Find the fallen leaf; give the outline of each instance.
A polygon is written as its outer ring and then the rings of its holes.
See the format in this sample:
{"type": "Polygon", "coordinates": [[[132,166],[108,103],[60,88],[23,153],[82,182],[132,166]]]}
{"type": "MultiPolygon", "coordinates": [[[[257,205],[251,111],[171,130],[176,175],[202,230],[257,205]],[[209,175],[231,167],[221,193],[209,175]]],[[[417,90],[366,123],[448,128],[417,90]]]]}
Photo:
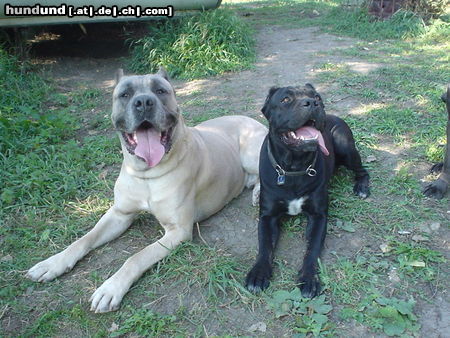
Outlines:
{"type": "Polygon", "coordinates": [[[424,241],[429,241],[429,238],[426,237],[421,235],[413,235],[412,238],[412,240],[417,242],[424,241]]]}
{"type": "Polygon", "coordinates": [[[381,251],[384,253],[390,252],[392,250],[392,246],[391,248],[387,243],[384,243],[379,246],[381,251]]]}
{"type": "Polygon", "coordinates": [[[419,225],[419,230],[424,233],[428,233],[427,234],[431,233],[431,230],[429,225],[425,223],[419,225]]]}
{"type": "Polygon", "coordinates": [[[370,155],[366,158],[366,162],[369,163],[377,161],[377,159],[374,155],[370,155]]]}
{"type": "Polygon", "coordinates": [[[424,267],[426,266],[425,262],[417,261],[410,261],[412,262],[408,262],[405,264],[411,266],[416,267],[424,267]]]}
{"type": "Polygon", "coordinates": [[[263,322],[259,322],[250,326],[248,329],[249,332],[254,332],[258,331],[262,332],[266,332],[267,328],[267,325],[263,322]]]}
{"type": "Polygon", "coordinates": [[[354,232],[356,231],[355,227],[349,222],[345,222],[342,227],[342,230],[353,233],[354,232]]]}
{"type": "Polygon", "coordinates": [[[397,272],[396,269],[393,268],[388,274],[389,280],[390,280],[396,283],[400,282],[400,277],[399,277],[397,272]]]}
{"type": "Polygon", "coordinates": [[[119,329],[119,325],[114,322],[112,322],[111,326],[108,330],[108,332],[114,332],[118,330],[119,329]]]}
{"type": "Polygon", "coordinates": [[[33,292],[35,288],[33,287],[35,286],[31,286],[27,288],[25,292],[26,297],[27,296],[30,296],[33,292]]]}
{"type": "Polygon", "coordinates": [[[429,227],[432,231],[438,231],[440,229],[441,223],[437,222],[434,222],[430,224],[429,227]]]}
{"type": "Polygon", "coordinates": [[[13,260],[13,257],[9,254],[5,256],[0,259],[1,262],[9,262],[13,260]]]}
{"type": "Polygon", "coordinates": [[[106,169],[102,171],[98,176],[98,178],[103,180],[104,179],[105,179],[108,173],[108,169],[107,171],[106,169]]]}

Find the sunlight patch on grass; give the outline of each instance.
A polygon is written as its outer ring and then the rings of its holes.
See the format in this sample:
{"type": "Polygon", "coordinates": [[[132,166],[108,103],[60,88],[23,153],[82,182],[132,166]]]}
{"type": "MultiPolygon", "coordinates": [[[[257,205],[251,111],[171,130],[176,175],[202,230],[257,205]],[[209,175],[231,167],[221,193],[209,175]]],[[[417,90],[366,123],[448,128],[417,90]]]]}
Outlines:
{"type": "Polygon", "coordinates": [[[67,203],[67,207],[70,212],[81,217],[89,216],[91,214],[98,214],[103,213],[110,207],[112,203],[111,199],[102,197],[97,194],[93,195],[89,195],[86,199],[76,199],[67,203]]]}

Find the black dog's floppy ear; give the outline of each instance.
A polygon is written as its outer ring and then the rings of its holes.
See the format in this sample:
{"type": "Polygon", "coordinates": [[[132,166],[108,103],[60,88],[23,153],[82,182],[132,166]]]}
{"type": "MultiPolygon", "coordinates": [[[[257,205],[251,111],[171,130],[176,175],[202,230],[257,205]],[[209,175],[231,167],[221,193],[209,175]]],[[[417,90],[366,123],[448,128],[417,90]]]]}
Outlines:
{"type": "Polygon", "coordinates": [[[261,111],[267,119],[268,117],[269,119],[269,113],[268,109],[269,103],[271,99],[274,94],[279,88],[280,87],[271,87],[267,96],[265,100],[265,102],[261,110],[261,111]]]}
{"type": "Polygon", "coordinates": [[[124,75],[123,69],[121,68],[117,69],[117,70],[115,74],[115,85],[117,85],[119,83],[121,79],[124,75]]]}
{"type": "Polygon", "coordinates": [[[170,82],[169,76],[166,70],[163,66],[161,66],[158,71],[157,74],[158,75],[162,77],[168,81],[170,82]]]}

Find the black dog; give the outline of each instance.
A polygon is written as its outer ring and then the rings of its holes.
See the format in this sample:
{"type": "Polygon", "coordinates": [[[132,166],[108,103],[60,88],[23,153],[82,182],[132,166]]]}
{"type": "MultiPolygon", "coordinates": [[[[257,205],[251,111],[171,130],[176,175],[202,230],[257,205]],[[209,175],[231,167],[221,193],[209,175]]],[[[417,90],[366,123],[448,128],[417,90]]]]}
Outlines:
{"type": "Polygon", "coordinates": [[[443,164],[442,162],[434,165],[430,171],[436,173],[441,172],[437,180],[429,184],[425,187],[423,192],[426,196],[435,198],[440,199],[444,196],[447,190],[450,183],[450,86],[447,87],[447,92],[443,94],[441,98],[446,104],[448,116],[447,129],[446,127],[447,140],[446,151],[443,164]]]}
{"type": "Polygon", "coordinates": [[[275,246],[279,237],[280,218],[285,214],[296,215],[303,211],[308,220],[306,230],[307,248],[302,267],[299,273],[298,283],[303,296],[312,298],[320,293],[320,283],[317,271],[318,258],[326,235],[328,204],[328,184],[336,166],[341,164],[355,172],[354,193],[365,199],[369,194],[369,174],[362,166],[360,156],[356,148],[351,130],[343,120],[333,115],[326,115],[321,97],[310,83],[302,87],[271,88],[261,111],[269,121],[269,132],[261,148],[259,169],[261,182],[260,203],[260,217],[258,227],[259,252],[255,264],[246,277],[246,286],[250,291],[258,292],[268,287],[272,271],[272,264],[275,246]]]}

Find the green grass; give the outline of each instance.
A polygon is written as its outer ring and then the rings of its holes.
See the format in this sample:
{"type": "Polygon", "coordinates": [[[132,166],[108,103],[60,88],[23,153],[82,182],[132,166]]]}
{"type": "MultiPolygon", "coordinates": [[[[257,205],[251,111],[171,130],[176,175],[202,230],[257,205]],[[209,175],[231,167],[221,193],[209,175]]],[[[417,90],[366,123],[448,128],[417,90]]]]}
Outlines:
{"type": "MultiPolygon", "coordinates": [[[[25,337],[44,337],[64,335],[64,325],[68,326],[68,324],[75,328],[79,333],[80,335],[87,336],[92,336],[93,332],[89,328],[95,323],[92,319],[88,317],[86,313],[78,303],[77,305],[71,306],[65,309],[57,310],[51,310],[42,314],[31,326],[26,329],[22,336],[25,337]]],[[[105,337],[108,335],[107,328],[103,328],[94,333],[94,337],[105,337]]]]}
{"type": "Polygon", "coordinates": [[[139,73],[146,73],[155,72],[160,66],[164,66],[173,77],[189,79],[219,74],[229,71],[241,70],[250,66],[255,58],[253,33],[249,26],[245,23],[231,11],[223,9],[208,11],[188,17],[168,20],[149,26],[149,35],[131,43],[131,56],[130,66],[133,71],[139,73]]]}
{"type": "Polygon", "coordinates": [[[234,297],[242,293],[249,298],[250,294],[242,286],[240,282],[244,278],[244,274],[237,261],[224,252],[202,245],[190,243],[183,243],[172,252],[170,256],[158,263],[149,277],[148,283],[152,284],[156,283],[160,280],[171,280],[177,283],[184,282],[192,286],[207,289],[206,293],[207,299],[214,301],[223,301],[224,297],[229,297],[234,293],[234,297]]]}
{"type": "MultiPolygon", "coordinates": [[[[407,41],[392,41],[383,43],[365,44],[369,50],[357,56],[365,58],[369,64],[373,63],[378,64],[376,68],[366,74],[362,74],[352,69],[345,61],[337,64],[327,63],[318,66],[319,70],[317,80],[338,87],[340,95],[347,95],[358,99],[365,103],[364,113],[357,116],[350,116],[346,118],[351,126],[361,126],[362,134],[356,129],[356,136],[365,137],[369,134],[374,132],[387,138],[397,146],[406,147],[417,157],[426,158],[430,161],[437,161],[443,157],[443,148],[435,145],[444,143],[446,115],[442,113],[444,107],[440,98],[448,80],[448,69],[450,49],[448,42],[435,37],[450,31],[448,27],[441,26],[440,34],[407,41]],[[387,53],[389,58],[381,57],[387,53]]],[[[345,56],[354,55],[355,47],[351,47],[351,55],[342,49],[336,53],[345,56]]]]}
{"type": "MultiPolygon", "coordinates": [[[[23,277],[22,272],[38,260],[42,259],[71,242],[82,234],[106,209],[109,203],[103,192],[107,183],[104,178],[99,178],[99,169],[118,163],[119,157],[115,155],[119,149],[117,140],[112,141],[110,136],[87,136],[79,140],[78,135],[94,128],[84,124],[82,116],[86,110],[93,108],[99,95],[98,90],[82,89],[73,93],[58,93],[50,82],[45,81],[40,74],[32,71],[29,65],[20,63],[0,49],[0,70],[3,81],[0,87],[0,155],[2,159],[0,166],[1,175],[0,218],[1,257],[8,256],[12,259],[0,261],[0,285],[1,293],[0,308],[15,306],[16,310],[23,308],[23,304],[17,304],[16,297],[36,285],[23,277]],[[100,191],[95,198],[89,195],[94,190],[100,191]]],[[[46,336],[58,329],[61,318],[70,319],[72,315],[67,308],[45,313],[22,333],[26,336],[46,336]]]]}
{"type": "MultiPolygon", "coordinates": [[[[108,166],[118,159],[109,151],[95,152],[99,140],[95,138],[85,138],[82,145],[74,136],[85,128],[75,114],[71,113],[73,106],[70,101],[80,104],[78,109],[87,109],[93,107],[82,103],[88,98],[94,97],[99,94],[92,90],[76,93],[70,98],[64,95],[53,93],[50,85],[35,74],[21,73],[15,60],[2,53],[0,57],[2,77],[6,79],[0,90],[3,94],[0,104],[0,145],[2,181],[2,193],[0,197],[1,211],[33,206],[49,206],[60,204],[77,196],[83,198],[80,193],[101,183],[92,171],[100,162],[108,166]],[[75,175],[67,175],[70,171],[75,175]]],[[[117,143],[102,139],[102,146],[109,150],[117,148],[117,143]]]]}
{"type": "Polygon", "coordinates": [[[439,263],[445,263],[446,260],[441,253],[418,244],[399,242],[390,243],[393,248],[392,254],[396,255],[400,272],[415,279],[426,281],[431,281],[436,280],[439,269],[439,263]]]}
{"type": "Polygon", "coordinates": [[[260,25],[274,24],[291,28],[298,27],[317,26],[326,31],[358,38],[368,41],[373,41],[389,39],[396,39],[417,38],[425,36],[443,39],[448,35],[449,26],[448,15],[425,23],[419,15],[406,11],[399,11],[390,20],[375,20],[367,15],[367,9],[357,6],[345,6],[350,2],[346,0],[333,0],[329,1],[313,0],[277,0],[255,1],[237,1],[229,0],[224,3],[231,7],[254,15],[248,18],[253,24],[260,25]]]}
{"type": "Polygon", "coordinates": [[[326,18],[331,28],[331,29],[347,35],[365,39],[365,40],[396,39],[403,39],[411,37],[416,37],[426,33],[428,28],[420,17],[412,13],[404,11],[397,12],[391,19],[384,21],[379,21],[369,18],[365,9],[356,9],[352,11],[340,7],[336,7],[331,10],[326,18]]]}
{"type": "Polygon", "coordinates": [[[124,334],[131,333],[141,336],[146,336],[157,337],[163,335],[168,335],[172,336],[176,333],[181,334],[176,325],[176,321],[177,317],[174,315],[166,316],[154,313],[150,310],[142,309],[135,310],[131,308],[131,316],[128,314],[118,330],[113,332],[110,336],[113,337],[123,336],[124,334]]]}
{"type": "MultiPolygon", "coordinates": [[[[344,20],[338,25],[331,23],[325,30],[364,39],[350,48],[335,50],[329,54],[343,56],[343,61],[339,63],[326,62],[318,65],[317,82],[329,87],[329,96],[347,96],[361,103],[359,112],[344,114],[344,118],[352,128],[359,148],[364,158],[369,155],[375,155],[375,162],[368,164],[372,179],[372,194],[376,202],[365,203],[350,196],[352,183],[348,176],[336,177],[332,185],[330,221],[350,222],[357,231],[364,231],[370,242],[391,245],[393,249],[382,256],[381,250],[369,251],[363,250],[356,258],[338,257],[334,264],[324,264],[322,274],[333,304],[346,304],[340,313],[343,320],[353,319],[374,331],[382,331],[388,335],[412,334],[420,328],[411,306],[407,314],[400,311],[405,302],[413,306],[414,301],[404,301],[413,295],[415,299],[425,299],[429,297],[423,290],[426,284],[435,291],[441,288],[442,266],[444,259],[441,253],[430,248],[429,242],[415,243],[398,234],[405,230],[415,234],[419,233],[420,222],[432,222],[435,218],[443,219],[435,213],[445,212],[448,199],[432,206],[422,199],[420,177],[426,173],[419,173],[416,166],[423,161],[435,162],[443,159],[443,148],[437,145],[445,143],[446,110],[440,99],[448,80],[450,44],[443,36],[448,36],[450,27],[448,22],[437,20],[418,30],[416,24],[404,30],[403,23],[393,31],[389,26],[397,22],[370,22],[364,17],[355,22],[344,20]],[[346,58],[356,58],[369,64],[376,63],[377,67],[367,73],[359,73],[348,66],[346,58]],[[396,286],[394,282],[386,283],[386,277],[395,270],[403,285],[408,285],[407,289],[396,286]],[[378,301],[390,289],[394,294],[389,304],[378,301]],[[388,158],[395,158],[396,164],[383,164],[388,158]],[[378,32],[380,40],[384,37],[392,40],[375,41],[378,32]],[[394,157],[388,152],[402,150],[394,157]]],[[[342,235],[342,229],[338,228],[330,230],[342,235]]],[[[337,8],[329,13],[338,13],[341,9],[337,8]]]]}
{"type": "Polygon", "coordinates": [[[325,287],[329,289],[333,301],[339,304],[346,304],[350,305],[358,302],[365,296],[366,290],[374,289],[376,284],[379,288],[379,275],[388,269],[388,263],[382,262],[375,258],[370,258],[360,255],[354,259],[342,258],[338,258],[335,263],[328,267],[322,264],[322,270],[321,277],[324,283],[325,287]]]}

